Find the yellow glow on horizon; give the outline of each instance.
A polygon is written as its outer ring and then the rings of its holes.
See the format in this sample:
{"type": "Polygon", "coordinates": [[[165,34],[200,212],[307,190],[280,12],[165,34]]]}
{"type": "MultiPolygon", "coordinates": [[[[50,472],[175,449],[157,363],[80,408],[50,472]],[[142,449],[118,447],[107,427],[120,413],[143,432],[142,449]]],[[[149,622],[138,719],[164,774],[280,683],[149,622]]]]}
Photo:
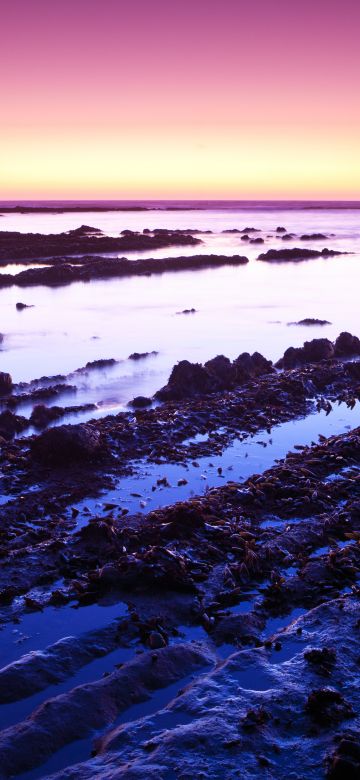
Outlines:
{"type": "Polygon", "coordinates": [[[340,125],[322,128],[270,126],[239,127],[219,125],[215,127],[181,127],[153,126],[142,129],[129,127],[109,130],[105,128],[44,128],[40,133],[31,128],[8,130],[3,136],[0,151],[0,199],[51,198],[258,198],[335,198],[355,199],[360,196],[360,157],[358,153],[357,127],[340,125]]]}

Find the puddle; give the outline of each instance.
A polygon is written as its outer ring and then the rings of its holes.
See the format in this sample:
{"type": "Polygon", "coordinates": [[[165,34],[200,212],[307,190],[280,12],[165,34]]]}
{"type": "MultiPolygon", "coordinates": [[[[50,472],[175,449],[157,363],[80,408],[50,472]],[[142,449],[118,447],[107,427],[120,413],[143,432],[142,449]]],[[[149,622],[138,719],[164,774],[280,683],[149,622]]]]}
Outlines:
{"type": "Polygon", "coordinates": [[[267,620],[265,629],[264,634],[267,638],[271,638],[274,634],[278,632],[282,629],[289,626],[292,622],[307,612],[307,610],[299,607],[300,608],[296,608],[291,612],[286,615],[270,618],[267,620]]]}
{"type": "Polygon", "coordinates": [[[65,693],[80,685],[92,682],[101,678],[104,674],[113,672],[115,665],[129,661],[134,655],[134,647],[128,647],[126,648],[118,648],[112,652],[85,665],[80,670],[63,681],[57,684],[50,685],[45,689],[27,698],[8,704],[0,704],[0,729],[4,729],[15,723],[19,722],[27,717],[39,706],[45,701],[65,693]]]}
{"type": "Polygon", "coordinates": [[[269,659],[270,663],[275,664],[282,663],[290,660],[296,656],[297,654],[302,653],[306,644],[301,645],[300,641],[288,640],[281,646],[280,650],[272,649],[271,654],[269,659]]]}
{"type": "MultiPolygon", "coordinates": [[[[309,445],[318,440],[318,436],[329,436],[346,432],[350,421],[352,428],[360,424],[360,406],[358,402],[353,410],[347,408],[345,404],[334,406],[332,412],[328,415],[322,410],[300,419],[287,422],[273,428],[270,436],[261,431],[254,436],[243,439],[237,439],[219,455],[201,457],[186,465],[176,464],[154,464],[135,460],[132,464],[135,474],[120,479],[116,487],[95,499],[86,499],[74,505],[79,511],[76,530],[87,524],[89,514],[101,515],[109,514],[108,504],[115,504],[112,511],[115,515],[125,508],[130,513],[144,513],[188,499],[195,495],[203,495],[209,488],[218,487],[229,481],[242,481],[253,475],[262,473],[284,457],[296,445],[309,445]],[[157,484],[157,480],[165,480],[166,486],[157,484]],[[182,479],[186,484],[177,485],[182,479]]],[[[270,516],[263,524],[261,528],[281,526],[282,522],[270,516]]]]}
{"type": "Polygon", "coordinates": [[[265,691],[274,688],[277,684],[273,677],[263,670],[259,666],[253,667],[250,666],[242,670],[229,670],[232,677],[237,680],[242,689],[255,691],[265,691]]]}
{"type": "Polygon", "coordinates": [[[127,606],[121,603],[101,606],[97,604],[76,608],[70,606],[48,607],[42,611],[33,612],[24,614],[20,623],[7,623],[0,625],[0,669],[32,650],[43,650],[50,645],[67,636],[77,636],[94,628],[99,629],[105,626],[115,619],[122,617],[127,614],[127,606]]]}

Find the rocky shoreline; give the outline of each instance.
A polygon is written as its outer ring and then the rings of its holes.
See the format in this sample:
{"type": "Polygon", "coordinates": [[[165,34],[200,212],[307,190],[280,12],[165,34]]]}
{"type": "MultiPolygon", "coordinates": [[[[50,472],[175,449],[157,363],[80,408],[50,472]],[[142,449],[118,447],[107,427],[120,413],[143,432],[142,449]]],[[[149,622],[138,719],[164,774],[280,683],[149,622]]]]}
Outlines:
{"type": "MultiPolygon", "coordinates": [[[[11,623],[20,628],[32,616],[40,630],[57,614],[123,606],[122,616],[99,627],[95,622],[77,635],[50,639],[42,651],[24,652],[0,670],[0,716],[4,725],[0,735],[0,777],[6,779],[39,767],[37,777],[80,778],[100,777],[225,778],[260,776],[265,771],[270,778],[356,778],[360,772],[358,666],[360,547],[360,428],[290,453],[285,460],[242,482],[229,480],[203,494],[144,514],[130,514],[117,502],[109,503],[101,516],[91,511],[80,525],[77,503],[98,495],[138,468],[136,463],[196,463],[197,458],[221,453],[235,438],[249,438],[260,430],[270,435],[277,425],[324,409],[329,416],[336,402],[352,408],[360,397],[360,340],[343,333],[335,342],[315,338],[283,360],[281,371],[260,355],[241,355],[233,363],[221,355],[202,366],[183,362],[174,367],[167,386],[158,393],[162,405],[70,426],[61,426],[28,438],[1,440],[0,575],[1,630],[6,633],[11,623]]],[[[70,376],[49,377],[12,392],[8,381],[5,399],[38,392],[44,380],[50,393],[71,382],[70,376]]]]}

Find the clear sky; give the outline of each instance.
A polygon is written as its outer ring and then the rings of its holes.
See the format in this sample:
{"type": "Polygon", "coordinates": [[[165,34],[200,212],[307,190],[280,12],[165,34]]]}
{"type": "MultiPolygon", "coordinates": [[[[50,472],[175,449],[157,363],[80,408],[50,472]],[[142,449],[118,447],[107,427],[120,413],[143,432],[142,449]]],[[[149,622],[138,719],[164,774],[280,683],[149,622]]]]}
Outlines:
{"type": "Polygon", "coordinates": [[[202,198],[360,198],[360,4],[359,0],[110,0],[10,0],[2,4],[0,24],[0,198],[202,198]]]}

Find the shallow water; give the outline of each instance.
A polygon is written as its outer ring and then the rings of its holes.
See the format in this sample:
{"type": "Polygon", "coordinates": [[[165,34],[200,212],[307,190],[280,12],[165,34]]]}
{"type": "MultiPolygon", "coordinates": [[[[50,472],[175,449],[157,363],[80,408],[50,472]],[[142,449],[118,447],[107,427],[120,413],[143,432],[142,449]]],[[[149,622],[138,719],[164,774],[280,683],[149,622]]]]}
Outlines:
{"type": "MultiPolygon", "coordinates": [[[[131,513],[138,512],[145,513],[203,493],[209,488],[220,486],[229,481],[242,481],[273,466],[276,460],[283,458],[296,445],[309,445],[313,442],[318,442],[319,435],[328,437],[345,432],[360,425],[360,405],[358,402],[352,410],[344,404],[336,404],[328,416],[323,409],[298,420],[292,420],[273,427],[270,435],[263,431],[244,440],[236,439],[221,454],[198,458],[186,465],[165,463],[160,465],[140,461],[134,463],[136,474],[120,478],[117,486],[96,499],[89,498],[75,505],[80,511],[77,521],[77,529],[87,523],[89,513],[97,515],[110,514],[106,504],[115,503],[114,512],[126,507],[131,513]],[[157,486],[157,480],[167,478],[170,487],[157,486]],[[186,479],[188,484],[180,486],[176,483],[182,479],[186,479]],[[218,469],[222,470],[220,475],[218,469]]],[[[277,522],[270,519],[267,521],[272,525],[277,522]]]]}
{"type": "Polygon", "coordinates": [[[6,622],[0,625],[0,668],[12,663],[30,651],[41,650],[67,636],[79,636],[82,632],[89,631],[94,628],[98,629],[109,624],[114,619],[123,617],[127,612],[127,605],[120,603],[102,606],[95,604],[79,608],[69,605],[58,607],[48,607],[42,611],[30,612],[23,614],[19,623],[6,622]]]}
{"type": "Polygon", "coordinates": [[[198,247],[170,248],[151,253],[155,256],[204,253],[245,254],[251,259],[249,265],[237,268],[226,267],[195,272],[167,273],[158,276],[78,283],[62,288],[7,288],[0,291],[1,320],[0,330],[5,336],[0,356],[0,369],[11,372],[15,381],[27,380],[46,374],[67,373],[92,360],[111,356],[126,361],[99,376],[78,377],[79,395],[74,403],[88,401],[105,404],[106,409],[121,408],[137,394],[151,395],[166,382],[172,366],[179,359],[202,361],[224,352],[233,358],[243,351],[258,350],[271,359],[277,359],[290,344],[299,345],[306,339],[322,335],[333,339],[343,329],[357,333],[358,326],[358,290],[360,247],[359,210],[239,210],[229,208],[208,211],[166,211],[60,214],[6,215],[1,218],[1,230],[59,232],[87,224],[99,227],[111,235],[125,228],[141,230],[147,227],[211,229],[216,235],[202,236],[204,243],[198,247]],[[299,240],[283,242],[273,233],[277,225],[283,225],[294,233],[322,232],[337,235],[325,241],[301,242],[303,246],[320,249],[324,246],[351,251],[355,254],[294,264],[271,265],[255,261],[259,253],[273,247],[290,247],[299,244],[299,240]],[[242,242],[238,234],[222,234],[222,229],[260,227],[266,245],[253,245],[242,242]],[[321,327],[289,327],[287,323],[313,316],[330,321],[332,325],[321,327]],[[136,364],[125,359],[134,351],[144,351],[159,350],[156,358],[136,364]],[[19,312],[14,305],[20,300],[35,307],[19,312]],[[198,309],[194,315],[179,315],[175,313],[191,307],[198,309]]]}

